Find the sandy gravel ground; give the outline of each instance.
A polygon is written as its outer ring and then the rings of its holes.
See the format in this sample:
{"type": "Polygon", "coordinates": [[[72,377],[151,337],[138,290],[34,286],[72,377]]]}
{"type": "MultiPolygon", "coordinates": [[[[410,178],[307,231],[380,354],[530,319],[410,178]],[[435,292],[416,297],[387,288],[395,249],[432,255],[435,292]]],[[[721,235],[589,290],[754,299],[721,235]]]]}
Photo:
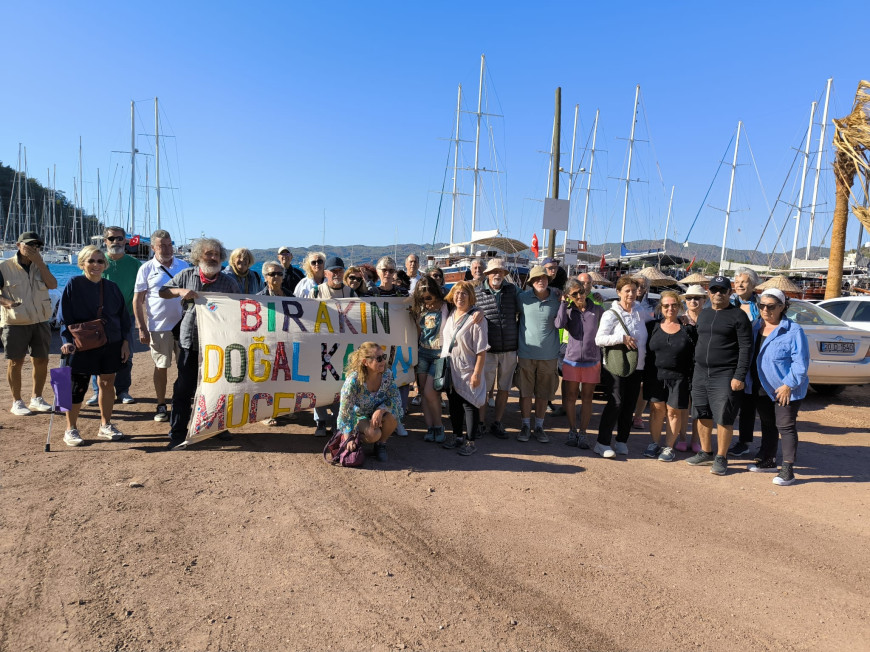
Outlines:
{"type": "MultiPolygon", "coordinates": [[[[85,408],[80,426],[88,445],[73,450],[62,443],[62,419],[55,420],[51,453],[42,452],[50,416],[14,417],[7,411],[11,396],[4,382],[0,402],[0,650],[626,650],[870,650],[870,517],[869,386],[849,389],[833,403],[811,393],[800,416],[799,484],[782,488],[771,485],[772,475],[746,473],[747,461],[735,461],[724,478],[679,462],[667,464],[641,457],[649,438],[639,431],[631,437],[629,459],[607,460],[564,446],[566,419],[547,418],[552,444],[482,439],[477,455],[467,458],[423,442],[419,412],[409,418],[410,437],[389,443],[390,463],[358,469],[329,468],[319,456],[325,440],[314,438],[311,416],[278,428],[246,426],[228,443],[209,440],[185,452],[163,452],[167,425],[154,423],[150,358],[139,352],[135,358],[134,406],[117,406],[116,422],[130,438],[115,443],[96,440],[97,409],[85,408]]],[[[513,433],[520,423],[515,411],[507,422],[513,433]]]]}

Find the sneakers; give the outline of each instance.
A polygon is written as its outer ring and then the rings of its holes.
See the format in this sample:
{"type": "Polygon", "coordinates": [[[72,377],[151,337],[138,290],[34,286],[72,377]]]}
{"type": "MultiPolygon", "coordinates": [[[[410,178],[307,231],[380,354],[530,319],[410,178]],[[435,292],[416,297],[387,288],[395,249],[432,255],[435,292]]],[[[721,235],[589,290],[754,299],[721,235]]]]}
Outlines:
{"type": "Polygon", "coordinates": [[[643,422],[642,418],[635,418],[632,423],[632,427],[635,429],[642,430],[644,429],[643,422]]]}
{"type": "Polygon", "coordinates": [[[789,463],[783,462],[780,472],[772,481],[776,486],[788,486],[794,484],[795,478],[793,471],[793,463],[789,463]]]}
{"type": "Polygon", "coordinates": [[[70,429],[66,430],[63,438],[64,443],[69,446],[74,447],[80,446],[84,443],[79,433],[78,429],[70,429]]]}
{"type": "Polygon", "coordinates": [[[116,441],[121,440],[125,435],[111,423],[107,424],[101,425],[97,434],[97,438],[112,441],[116,441]]]}
{"type": "Polygon", "coordinates": [[[676,455],[673,447],[664,447],[659,454],[657,460],[665,462],[674,462],[676,455]]]}
{"type": "Polygon", "coordinates": [[[578,439],[579,437],[578,433],[574,430],[569,430],[565,444],[569,446],[576,447],[578,443],[578,439]]]}
{"type": "Polygon", "coordinates": [[[376,442],[374,445],[374,455],[378,462],[384,463],[388,462],[388,456],[386,446],[386,444],[381,442],[376,442]]]}
{"type": "Polygon", "coordinates": [[[755,464],[749,466],[748,469],[751,472],[777,472],[778,469],[775,458],[767,458],[765,459],[761,459],[755,464]]]}
{"type": "Polygon", "coordinates": [[[743,442],[738,441],[730,447],[728,451],[728,455],[734,457],[741,457],[745,455],[749,452],[749,445],[743,442]]]}
{"type": "Polygon", "coordinates": [[[678,441],[675,446],[676,451],[685,452],[688,450],[688,443],[685,441],[678,441]]]}
{"type": "Polygon", "coordinates": [[[408,433],[406,429],[403,424],[399,422],[396,429],[395,434],[398,436],[403,437],[407,437],[408,433]]]}
{"type": "Polygon", "coordinates": [[[435,428],[430,426],[427,431],[423,438],[424,442],[435,442],[435,428]]]}
{"type": "Polygon", "coordinates": [[[156,407],[156,412],[154,416],[154,421],[161,422],[165,422],[169,420],[169,415],[166,404],[161,404],[156,407]]]}
{"type": "Polygon", "coordinates": [[[617,441],[613,441],[612,447],[616,454],[623,455],[628,455],[629,451],[626,443],[617,441]]]}
{"type": "Polygon", "coordinates": [[[699,451],[694,455],[690,457],[686,460],[687,463],[694,466],[703,465],[713,465],[715,456],[711,453],[708,453],[703,451],[699,451]]]}
{"type": "Polygon", "coordinates": [[[447,435],[446,434],[443,427],[434,427],[434,442],[436,443],[443,444],[446,440],[447,435]]]}
{"type": "Polygon", "coordinates": [[[116,401],[120,401],[123,404],[133,404],[137,401],[127,392],[119,392],[116,397],[116,401]]]}
{"type": "Polygon", "coordinates": [[[458,448],[457,453],[464,456],[469,456],[473,454],[477,451],[475,443],[471,440],[467,440],[462,446],[458,448]]]}
{"type": "Polygon", "coordinates": [[[28,406],[31,411],[42,412],[51,412],[53,408],[40,396],[36,397],[32,397],[28,406]]]}
{"type": "Polygon", "coordinates": [[[535,436],[536,440],[540,443],[549,443],[550,439],[542,427],[535,427],[535,436]]]}
{"type": "Polygon", "coordinates": [[[716,455],[713,463],[711,467],[711,473],[717,475],[722,476],[726,475],[728,462],[726,457],[721,455],[716,455]]]}
{"type": "Polygon", "coordinates": [[[99,396],[97,392],[95,392],[85,403],[85,405],[93,407],[93,406],[97,406],[99,402],[99,396]]]}
{"type": "Polygon", "coordinates": [[[490,426],[489,430],[492,435],[499,439],[508,439],[509,435],[499,421],[494,421],[490,426]]]}
{"type": "Polygon", "coordinates": [[[643,454],[645,457],[652,458],[657,458],[663,450],[661,446],[655,443],[650,443],[645,450],[643,454]]]}
{"type": "Polygon", "coordinates": [[[171,437],[165,449],[168,451],[181,451],[186,450],[187,446],[187,440],[173,440],[171,437]]]}
{"type": "Polygon", "coordinates": [[[421,406],[422,402],[422,396],[418,393],[410,402],[412,406],[421,406]]]}
{"type": "Polygon", "coordinates": [[[600,443],[596,443],[593,449],[595,453],[604,458],[609,459],[615,458],[616,454],[613,449],[609,446],[604,445],[600,443]]]}
{"type": "Polygon", "coordinates": [[[578,434],[577,446],[579,449],[588,450],[590,447],[589,443],[588,443],[586,434],[578,434]]]}
{"type": "Polygon", "coordinates": [[[14,401],[10,410],[11,413],[17,416],[28,416],[32,414],[31,410],[24,404],[23,399],[14,401]]]}
{"type": "Polygon", "coordinates": [[[314,434],[315,437],[327,437],[327,432],[326,423],[323,421],[316,421],[316,428],[314,434]]]}
{"type": "Polygon", "coordinates": [[[530,426],[526,424],[523,424],[521,429],[517,436],[517,441],[524,442],[528,442],[530,438],[531,434],[530,426]]]}
{"type": "Polygon", "coordinates": [[[444,437],[442,447],[446,449],[452,449],[456,448],[457,444],[457,438],[454,432],[444,433],[444,437]]]}

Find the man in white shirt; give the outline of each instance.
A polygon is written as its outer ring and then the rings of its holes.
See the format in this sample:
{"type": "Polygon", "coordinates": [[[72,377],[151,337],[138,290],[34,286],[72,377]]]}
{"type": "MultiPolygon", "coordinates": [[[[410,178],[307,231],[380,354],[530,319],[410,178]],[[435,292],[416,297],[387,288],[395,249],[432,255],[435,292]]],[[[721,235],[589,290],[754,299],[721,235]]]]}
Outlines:
{"type": "Polygon", "coordinates": [[[169,417],[166,405],[166,393],[168,370],[172,363],[173,353],[178,356],[178,342],[173,330],[182,318],[181,298],[161,299],[158,292],[173,276],[190,265],[174,257],[171,236],[167,231],[161,229],[154,232],[151,237],[153,257],[139,268],[135,282],[133,303],[140,343],[149,345],[155,366],[153,378],[157,401],[154,421],[166,422],[169,417]]]}
{"type": "Polygon", "coordinates": [[[410,286],[409,291],[413,292],[417,282],[422,278],[422,274],[419,271],[419,257],[415,254],[411,253],[406,259],[405,266],[407,274],[410,280],[410,286]]]}

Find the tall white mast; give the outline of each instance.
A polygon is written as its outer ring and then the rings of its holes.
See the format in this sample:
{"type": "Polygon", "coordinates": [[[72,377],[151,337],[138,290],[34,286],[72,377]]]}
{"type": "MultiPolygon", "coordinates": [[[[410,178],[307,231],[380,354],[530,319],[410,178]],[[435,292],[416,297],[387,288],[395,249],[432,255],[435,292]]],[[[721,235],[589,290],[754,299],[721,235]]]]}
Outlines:
{"type": "MultiPolygon", "coordinates": [[[[457,100],[455,134],[454,147],[453,185],[452,192],[451,220],[450,225],[450,246],[452,247],[455,241],[455,218],[457,199],[459,154],[461,106],[462,90],[462,85],[459,84],[458,89],[457,100]]],[[[452,254],[452,249],[447,250],[452,254]]]]}
{"type": "Polygon", "coordinates": [[[738,121],[738,125],[730,180],[728,201],[727,203],[722,245],[720,257],[720,273],[722,273],[725,261],[725,257],[727,234],[732,202],[733,190],[737,164],[738,151],[739,147],[740,132],[742,128],[742,121],[738,121]]]}
{"type": "Polygon", "coordinates": [[[664,235],[662,247],[663,253],[666,252],[667,237],[672,208],[673,198],[675,186],[672,186],[672,190],[670,196],[666,221],[665,233],[664,235]]]}
{"type": "Polygon", "coordinates": [[[101,202],[101,189],[100,174],[100,170],[101,169],[97,168],[97,210],[95,216],[96,221],[98,225],[101,220],[102,209],[101,202]]]}
{"type": "Polygon", "coordinates": [[[132,234],[135,229],[135,158],[136,154],[135,119],[135,102],[131,100],[131,178],[130,211],[128,229],[128,233],[132,234]]]}
{"type": "Polygon", "coordinates": [[[475,158],[474,163],[474,179],[472,203],[471,236],[473,240],[476,227],[477,204],[479,189],[479,154],[480,132],[482,113],[482,97],[485,66],[485,55],[481,55],[481,59],[478,102],[476,116],[475,158]]]}
{"type": "MultiPolygon", "coordinates": [[[[572,136],[572,143],[569,170],[569,189],[568,200],[570,201],[572,196],[574,184],[574,179],[575,175],[574,170],[574,161],[576,141],[576,135],[578,123],[579,109],[579,104],[575,104],[574,122],[572,136]]],[[[567,247],[567,243],[569,231],[566,228],[563,245],[563,252],[567,247]]],[[[569,229],[570,227],[570,210],[569,212],[569,229]]]]}
{"type": "Polygon", "coordinates": [[[795,220],[795,227],[792,254],[790,261],[790,268],[794,268],[800,223],[803,207],[803,198],[808,170],[810,147],[815,112],[817,107],[817,102],[812,102],[808,129],[805,141],[805,146],[803,167],[797,207],[798,211],[795,220]]]}
{"type": "Polygon", "coordinates": [[[623,210],[620,242],[624,245],[625,239],[625,228],[630,180],[634,139],[640,87],[638,83],[636,90],[629,144],[628,162],[625,183],[625,193],[623,210]]]}
{"type": "Polygon", "coordinates": [[[591,191],[591,185],[594,162],[598,120],[599,118],[599,110],[596,110],[595,120],[594,124],[592,145],[590,163],[588,174],[587,184],[581,240],[586,242],[586,233],[588,209],[591,191]]]}
{"type": "Polygon", "coordinates": [[[154,105],[155,135],[155,150],[156,172],[156,217],[157,229],[161,229],[161,218],[160,211],[161,207],[160,198],[160,150],[159,125],[158,98],[155,96],[154,105]]]}
{"type": "Polygon", "coordinates": [[[83,209],[84,204],[83,187],[83,177],[82,154],[82,138],[80,135],[79,158],[79,200],[81,208],[80,209],[80,222],[82,243],[84,247],[87,243],[85,236],[84,220],[83,209]]]}
{"type": "Polygon", "coordinates": [[[809,227],[805,259],[809,260],[811,246],[817,199],[819,181],[820,177],[821,165],[824,149],[830,92],[833,78],[828,78],[827,83],[826,94],[818,149],[813,194],[810,212],[809,227]]]}

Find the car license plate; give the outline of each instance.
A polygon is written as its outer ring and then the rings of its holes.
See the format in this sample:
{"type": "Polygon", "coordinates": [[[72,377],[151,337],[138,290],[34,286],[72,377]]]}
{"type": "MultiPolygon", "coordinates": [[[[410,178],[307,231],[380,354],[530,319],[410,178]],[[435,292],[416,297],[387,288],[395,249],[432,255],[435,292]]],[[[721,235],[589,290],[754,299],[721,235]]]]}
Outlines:
{"type": "Polygon", "coordinates": [[[821,342],[821,352],[826,353],[855,354],[855,342],[821,342]]]}

